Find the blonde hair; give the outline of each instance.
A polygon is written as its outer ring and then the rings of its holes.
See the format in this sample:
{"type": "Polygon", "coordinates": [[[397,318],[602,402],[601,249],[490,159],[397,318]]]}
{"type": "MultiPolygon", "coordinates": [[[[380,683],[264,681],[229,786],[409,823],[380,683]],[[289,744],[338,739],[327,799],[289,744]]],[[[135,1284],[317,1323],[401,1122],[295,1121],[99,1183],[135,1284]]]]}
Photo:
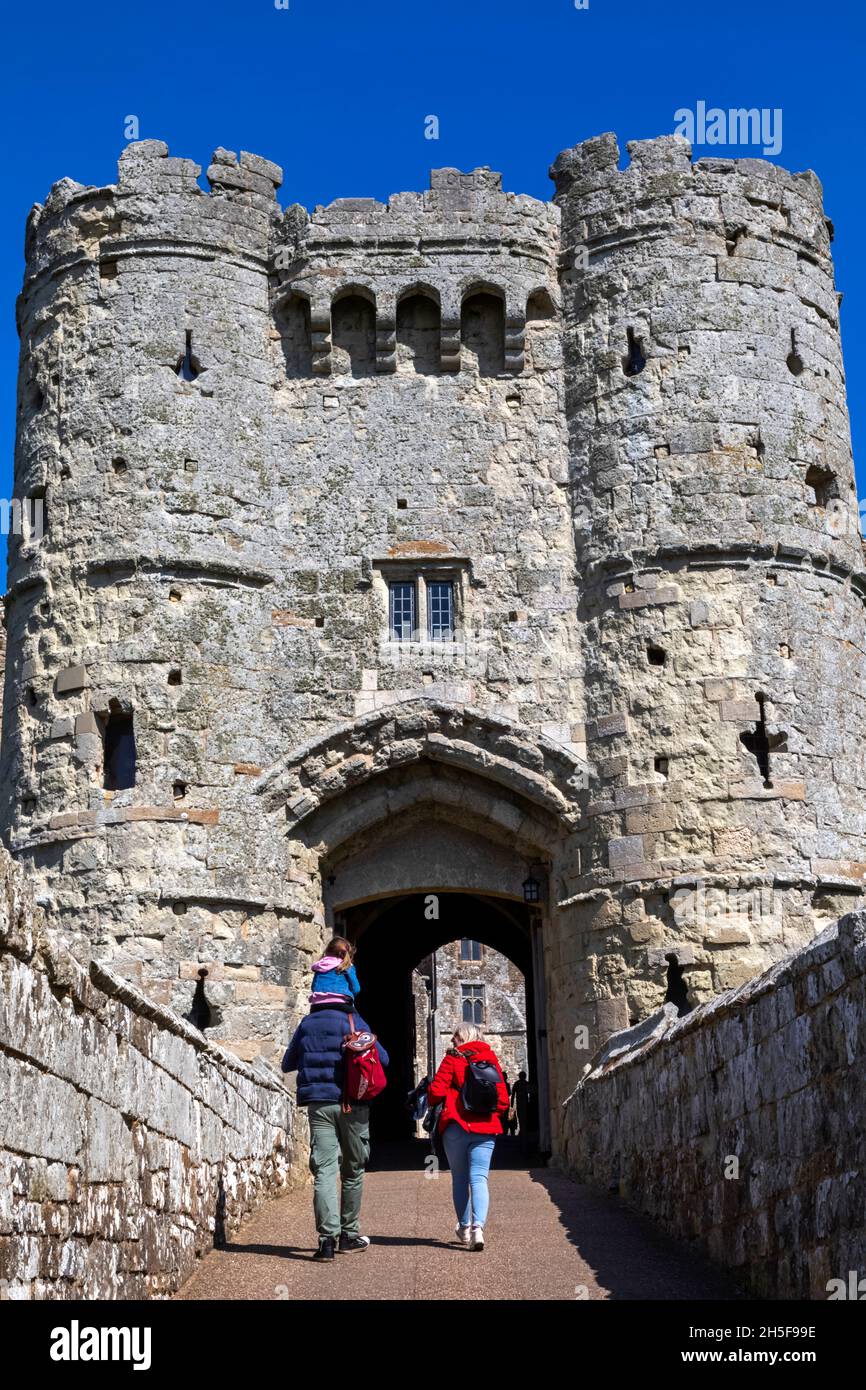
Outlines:
{"type": "Polygon", "coordinates": [[[458,1040],[458,1045],[469,1042],[481,1041],[484,1037],[483,1030],[475,1025],[467,1023],[460,1023],[454,1030],[453,1037],[458,1040]]]}

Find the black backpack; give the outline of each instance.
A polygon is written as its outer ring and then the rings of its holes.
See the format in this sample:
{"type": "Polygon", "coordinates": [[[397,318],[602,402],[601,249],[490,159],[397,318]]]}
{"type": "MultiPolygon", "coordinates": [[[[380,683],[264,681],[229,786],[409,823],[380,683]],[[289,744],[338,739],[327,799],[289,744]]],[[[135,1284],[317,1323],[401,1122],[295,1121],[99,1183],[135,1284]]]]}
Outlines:
{"type": "Polygon", "coordinates": [[[499,1072],[493,1061],[487,1060],[474,1061],[471,1053],[466,1055],[467,1063],[465,1075],[460,1091],[460,1099],[465,1111],[486,1115],[492,1114],[498,1108],[498,1084],[500,1080],[499,1072]]]}

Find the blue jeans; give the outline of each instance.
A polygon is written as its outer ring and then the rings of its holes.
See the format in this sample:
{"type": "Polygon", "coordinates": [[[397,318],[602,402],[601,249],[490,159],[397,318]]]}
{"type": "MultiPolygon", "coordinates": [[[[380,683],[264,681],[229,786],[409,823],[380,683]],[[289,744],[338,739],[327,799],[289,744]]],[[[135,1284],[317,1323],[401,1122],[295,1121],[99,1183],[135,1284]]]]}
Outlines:
{"type": "Polygon", "coordinates": [[[465,1226],[472,1224],[483,1226],[487,1218],[489,1203],[488,1174],[495,1144],[495,1136],[479,1135],[468,1132],[455,1121],[451,1121],[444,1130],[442,1138],[452,1177],[452,1195],[458,1221],[465,1226]]]}

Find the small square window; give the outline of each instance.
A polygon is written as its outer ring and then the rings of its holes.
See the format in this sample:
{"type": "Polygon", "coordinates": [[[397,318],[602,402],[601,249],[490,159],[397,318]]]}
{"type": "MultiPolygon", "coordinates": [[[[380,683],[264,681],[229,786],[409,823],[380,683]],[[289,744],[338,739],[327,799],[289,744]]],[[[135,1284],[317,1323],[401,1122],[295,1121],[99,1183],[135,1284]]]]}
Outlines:
{"type": "Polygon", "coordinates": [[[416,625],[416,590],[413,582],[392,582],[389,586],[390,633],[392,640],[407,642],[412,641],[416,625]]]}
{"type": "Polygon", "coordinates": [[[481,961],[483,958],[483,948],[482,943],[466,938],[460,940],[460,959],[466,961],[481,961]]]}

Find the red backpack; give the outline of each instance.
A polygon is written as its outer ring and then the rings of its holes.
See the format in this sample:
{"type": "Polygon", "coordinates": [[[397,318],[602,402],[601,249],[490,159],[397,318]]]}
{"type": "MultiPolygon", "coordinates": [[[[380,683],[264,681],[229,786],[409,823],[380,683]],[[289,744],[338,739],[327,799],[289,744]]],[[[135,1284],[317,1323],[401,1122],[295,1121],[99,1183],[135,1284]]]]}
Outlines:
{"type": "Polygon", "coordinates": [[[369,1031],[356,1031],[353,1014],[349,1013],[349,1031],[343,1041],[344,1067],[344,1077],[342,1110],[347,1113],[351,1111],[351,1101],[366,1103],[380,1094],[385,1088],[386,1078],[376,1044],[376,1035],[369,1031]]]}

